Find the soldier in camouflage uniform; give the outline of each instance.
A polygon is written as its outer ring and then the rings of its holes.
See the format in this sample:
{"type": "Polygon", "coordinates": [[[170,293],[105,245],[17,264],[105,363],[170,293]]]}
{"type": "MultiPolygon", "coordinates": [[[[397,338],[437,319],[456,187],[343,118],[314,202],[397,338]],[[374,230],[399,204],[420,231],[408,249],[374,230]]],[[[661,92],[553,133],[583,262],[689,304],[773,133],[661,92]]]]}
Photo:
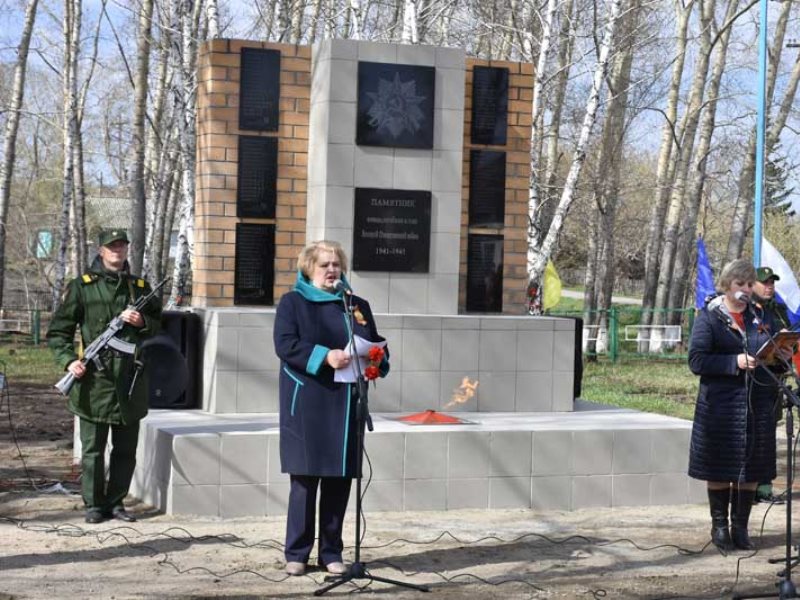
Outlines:
{"type": "Polygon", "coordinates": [[[125,308],[137,298],[150,292],[149,283],[129,274],[127,258],[129,242],[125,230],[114,230],[101,234],[99,253],[87,272],[69,282],[59,308],[52,319],[47,335],[48,343],[59,365],[78,378],[70,393],[68,409],[80,419],[80,436],[82,448],[82,494],[86,509],[86,523],[98,523],[109,517],[131,522],[137,519],[122,506],[134,472],[139,422],[147,413],[148,405],[146,376],[135,357],[121,354],[110,348],[100,354],[105,367],[101,372],[94,363],[83,364],[79,359],[74,343],[76,326],[80,328],[81,347],[85,347],[103,331],[111,320],[119,313],[126,325],[118,335],[123,340],[137,344],[156,333],[160,325],[161,303],[155,298],[140,312],[125,308]],[[112,445],[108,483],[105,480],[105,455],[110,429],[112,445]]]}
{"type": "MultiPolygon", "coordinates": [[[[762,310],[771,312],[774,317],[776,326],[789,329],[790,325],[786,307],[775,300],[775,282],[781,278],[769,266],[763,266],[756,270],[757,278],[753,288],[753,299],[762,310]]],[[[782,498],[774,495],[771,482],[759,482],[756,493],[755,502],[783,503],[782,498]]],[[[776,407],[776,421],[780,421],[781,413],[781,405],[778,401],[776,407]]]]}

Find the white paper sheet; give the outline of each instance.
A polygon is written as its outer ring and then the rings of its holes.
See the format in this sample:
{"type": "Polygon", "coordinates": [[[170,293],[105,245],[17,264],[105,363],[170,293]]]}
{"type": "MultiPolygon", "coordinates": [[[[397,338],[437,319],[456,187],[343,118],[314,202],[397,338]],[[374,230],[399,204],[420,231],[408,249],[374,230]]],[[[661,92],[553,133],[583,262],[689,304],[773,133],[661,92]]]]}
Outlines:
{"type": "MultiPolygon", "coordinates": [[[[369,366],[368,353],[373,346],[383,348],[387,345],[387,341],[377,342],[373,342],[365,339],[357,335],[354,336],[355,346],[355,354],[357,355],[362,375],[367,366],[369,366]]],[[[335,382],[348,383],[356,382],[357,378],[356,362],[352,361],[347,367],[335,370],[334,379],[335,382]]],[[[343,350],[349,355],[353,355],[350,342],[343,350]]]]}

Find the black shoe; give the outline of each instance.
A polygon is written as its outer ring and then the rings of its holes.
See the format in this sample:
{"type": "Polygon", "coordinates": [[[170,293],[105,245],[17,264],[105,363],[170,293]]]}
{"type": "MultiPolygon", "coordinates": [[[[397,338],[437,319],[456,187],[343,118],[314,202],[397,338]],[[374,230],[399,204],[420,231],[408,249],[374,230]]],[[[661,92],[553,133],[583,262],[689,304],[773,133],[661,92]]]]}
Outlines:
{"type": "Polygon", "coordinates": [[[135,516],[130,513],[126,511],[124,507],[119,506],[112,509],[110,516],[111,518],[121,520],[125,522],[136,522],[137,520],[135,516]]]}
{"type": "Polygon", "coordinates": [[[85,522],[88,523],[95,524],[103,522],[106,518],[101,510],[96,508],[91,508],[86,511],[85,516],[85,522]]]}

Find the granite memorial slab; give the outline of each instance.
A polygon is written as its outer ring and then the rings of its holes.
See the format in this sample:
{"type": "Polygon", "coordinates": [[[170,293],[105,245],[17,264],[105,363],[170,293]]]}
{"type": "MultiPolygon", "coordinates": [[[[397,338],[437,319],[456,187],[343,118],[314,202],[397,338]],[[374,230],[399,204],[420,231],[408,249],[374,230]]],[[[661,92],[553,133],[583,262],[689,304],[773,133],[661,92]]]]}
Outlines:
{"type": "Polygon", "coordinates": [[[419,190],[401,190],[366,188],[355,188],[353,254],[353,271],[374,271],[428,273],[429,269],[431,222],[431,192],[419,190]]]}
{"type": "Polygon", "coordinates": [[[471,139],[473,144],[500,145],[505,145],[507,140],[508,100],[509,70],[505,68],[475,66],[473,70],[471,124],[471,139]]]}
{"type": "Polygon", "coordinates": [[[277,131],[279,122],[280,72],[280,52],[276,50],[249,48],[242,48],[240,57],[240,83],[239,130],[277,131]]]}
{"type": "Polygon", "coordinates": [[[503,236],[492,234],[469,234],[468,239],[466,308],[470,312],[502,312],[503,262],[503,236]]]}
{"type": "Polygon", "coordinates": [[[358,62],[358,91],[356,144],[361,145],[429,149],[433,148],[435,67],[369,62],[358,62]]]}
{"type": "Polygon", "coordinates": [[[237,183],[237,217],[275,218],[278,143],[277,138],[269,137],[239,136],[237,183]]]}
{"type": "Polygon", "coordinates": [[[273,305],[273,299],[275,238],[275,225],[271,224],[237,223],[236,228],[235,259],[234,305],[273,305]]]}
{"type": "Polygon", "coordinates": [[[501,151],[477,150],[470,150],[469,226],[504,227],[505,206],[506,153],[501,151]]]}

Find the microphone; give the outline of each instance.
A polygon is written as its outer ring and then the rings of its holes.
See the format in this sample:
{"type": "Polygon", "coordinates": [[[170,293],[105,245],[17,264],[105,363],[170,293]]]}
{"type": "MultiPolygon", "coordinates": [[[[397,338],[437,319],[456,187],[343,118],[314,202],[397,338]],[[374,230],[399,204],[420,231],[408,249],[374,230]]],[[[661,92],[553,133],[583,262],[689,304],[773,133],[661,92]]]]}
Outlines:
{"type": "Polygon", "coordinates": [[[739,301],[755,306],[757,303],[753,300],[751,296],[742,291],[738,291],[734,293],[734,298],[739,301]]]}
{"type": "Polygon", "coordinates": [[[342,291],[348,295],[352,295],[353,291],[350,285],[345,281],[339,278],[334,284],[334,289],[337,291],[342,291]]]}

